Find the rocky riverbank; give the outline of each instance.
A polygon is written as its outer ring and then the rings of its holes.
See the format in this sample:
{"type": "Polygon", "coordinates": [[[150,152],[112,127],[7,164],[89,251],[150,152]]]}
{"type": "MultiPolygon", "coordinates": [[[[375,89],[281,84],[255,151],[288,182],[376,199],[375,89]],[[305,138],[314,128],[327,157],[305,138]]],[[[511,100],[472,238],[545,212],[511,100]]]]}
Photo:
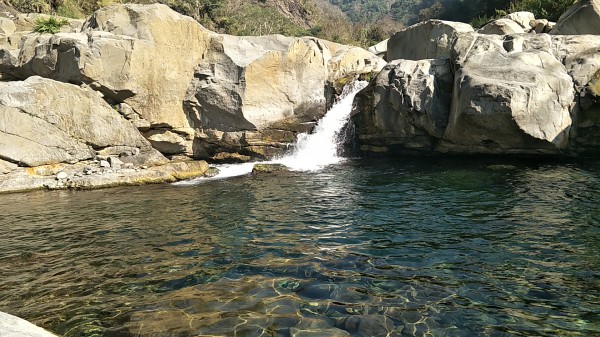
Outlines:
{"type": "Polygon", "coordinates": [[[312,38],[294,38],[277,35],[257,37],[237,37],[211,32],[189,17],[183,16],[163,5],[111,5],[99,10],[86,20],[71,20],[58,34],[42,34],[31,32],[39,15],[6,13],[0,20],[0,136],[0,192],[45,188],[83,188],[168,181],[201,175],[206,160],[218,162],[246,161],[269,158],[282,153],[295,139],[298,132],[308,131],[327,110],[340,83],[356,77],[378,72],[385,64],[383,60],[363,49],[312,38]],[[47,176],[34,173],[47,170],[48,164],[64,168],[47,176]],[[85,175],[81,168],[98,168],[97,174],[85,175]],[[104,161],[110,162],[111,167],[98,167],[104,161]],[[116,170],[112,162],[122,162],[116,170]]]}
{"type": "Polygon", "coordinates": [[[353,121],[359,147],[366,153],[388,153],[515,154],[555,156],[597,153],[600,142],[600,106],[598,102],[600,70],[599,0],[578,1],[556,24],[521,11],[491,22],[476,32],[469,24],[432,20],[406,28],[368,51],[310,37],[296,38],[282,36],[240,37],[214,33],[163,5],[115,5],[100,9],[85,20],[71,20],[58,34],[42,34],[31,32],[39,15],[5,12],[0,20],[0,192],[47,188],[84,188],[169,181],[206,174],[206,162],[239,162],[270,158],[282,154],[301,132],[309,131],[330,106],[340,85],[358,77],[373,78],[369,86],[356,98],[353,121]]]}
{"type": "Polygon", "coordinates": [[[589,154],[599,155],[600,133],[600,104],[598,100],[600,71],[600,26],[600,1],[587,0],[578,2],[555,23],[540,19],[527,12],[514,13],[489,23],[477,31],[467,24],[432,20],[409,27],[393,35],[387,42],[385,53],[388,64],[370,85],[356,97],[353,120],[360,148],[367,153],[390,153],[515,154],[555,156],[589,154]]]}

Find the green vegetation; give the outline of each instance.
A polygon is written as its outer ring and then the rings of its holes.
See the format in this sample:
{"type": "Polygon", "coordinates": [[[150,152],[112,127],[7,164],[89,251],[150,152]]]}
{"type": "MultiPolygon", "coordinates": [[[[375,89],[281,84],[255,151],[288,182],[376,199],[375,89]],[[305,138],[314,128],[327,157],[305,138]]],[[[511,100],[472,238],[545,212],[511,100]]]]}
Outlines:
{"type": "Polygon", "coordinates": [[[145,4],[154,3],[162,3],[169,6],[179,13],[193,17],[207,28],[218,32],[236,35],[254,35],[281,34],[289,36],[313,36],[341,43],[360,45],[365,47],[376,43],[388,37],[390,33],[402,27],[390,20],[384,22],[353,24],[339,8],[325,0],[168,0],[3,0],[22,12],[35,12],[74,18],[83,18],[99,8],[113,4],[129,2],[145,4]],[[387,27],[386,31],[380,27],[387,27]]]}
{"type": "Polygon", "coordinates": [[[530,11],[538,18],[544,18],[555,22],[575,1],[573,0],[329,0],[330,2],[339,6],[353,22],[376,22],[373,20],[380,20],[391,19],[402,24],[409,25],[425,20],[434,18],[465,22],[472,22],[478,26],[501,15],[518,11],[530,11]]]}
{"type": "Polygon", "coordinates": [[[508,8],[508,12],[525,11],[530,11],[538,18],[544,18],[553,21],[557,21],[562,14],[577,1],[571,0],[519,0],[511,3],[508,8]]]}
{"type": "Polygon", "coordinates": [[[573,4],[574,0],[3,0],[22,12],[36,12],[75,18],[82,18],[99,8],[116,3],[132,2],[145,4],[159,2],[168,5],[176,11],[194,18],[207,28],[218,32],[236,35],[250,35],[281,34],[291,36],[314,36],[345,44],[353,44],[365,47],[375,44],[406,26],[425,20],[434,18],[454,21],[469,22],[477,28],[493,19],[511,12],[520,11],[532,11],[536,17],[556,21],[565,10],[573,4]]]}
{"type": "Polygon", "coordinates": [[[62,27],[68,24],[68,22],[66,19],[62,19],[52,16],[48,17],[40,17],[36,19],[34,29],[35,32],[42,33],[56,34],[56,33],[60,32],[61,28],[62,27]]]}

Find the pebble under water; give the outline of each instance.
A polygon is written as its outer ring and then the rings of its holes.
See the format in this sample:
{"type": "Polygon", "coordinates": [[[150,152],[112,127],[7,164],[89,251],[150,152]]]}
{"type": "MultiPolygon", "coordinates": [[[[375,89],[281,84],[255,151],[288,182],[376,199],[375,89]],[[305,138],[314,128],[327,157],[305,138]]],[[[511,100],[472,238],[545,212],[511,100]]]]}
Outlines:
{"type": "Polygon", "coordinates": [[[299,336],[599,336],[600,328],[600,163],[509,163],[490,160],[404,158],[400,160],[369,159],[353,160],[315,172],[291,172],[280,175],[246,176],[205,182],[191,186],[168,185],[86,191],[44,191],[0,196],[0,311],[17,315],[63,336],[299,336]]]}

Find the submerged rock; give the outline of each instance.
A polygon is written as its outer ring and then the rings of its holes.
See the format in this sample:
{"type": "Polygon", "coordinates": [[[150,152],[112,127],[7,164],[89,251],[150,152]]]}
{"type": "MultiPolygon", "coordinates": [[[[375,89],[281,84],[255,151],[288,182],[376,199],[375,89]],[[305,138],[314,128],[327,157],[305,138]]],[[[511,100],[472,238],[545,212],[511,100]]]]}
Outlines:
{"type": "Polygon", "coordinates": [[[261,164],[256,164],[253,166],[252,173],[254,175],[258,174],[271,173],[284,172],[289,170],[290,169],[286,166],[282,164],[260,163],[261,164]]]}
{"type": "Polygon", "coordinates": [[[391,319],[384,315],[353,315],[340,320],[336,325],[336,326],[352,333],[353,336],[366,337],[384,337],[399,336],[399,332],[391,319]]]}

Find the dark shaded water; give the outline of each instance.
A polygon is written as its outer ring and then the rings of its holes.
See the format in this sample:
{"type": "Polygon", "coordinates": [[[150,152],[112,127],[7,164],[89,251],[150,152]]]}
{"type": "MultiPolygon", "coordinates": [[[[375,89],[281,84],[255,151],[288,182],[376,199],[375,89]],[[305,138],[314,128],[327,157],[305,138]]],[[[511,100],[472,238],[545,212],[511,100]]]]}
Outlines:
{"type": "Polygon", "coordinates": [[[465,336],[600,336],[600,163],[551,163],[500,165],[484,161],[406,158],[402,161],[370,160],[353,161],[318,173],[292,173],[282,176],[241,177],[189,186],[171,185],[87,191],[41,192],[0,196],[0,310],[17,315],[65,336],[465,336]]]}

